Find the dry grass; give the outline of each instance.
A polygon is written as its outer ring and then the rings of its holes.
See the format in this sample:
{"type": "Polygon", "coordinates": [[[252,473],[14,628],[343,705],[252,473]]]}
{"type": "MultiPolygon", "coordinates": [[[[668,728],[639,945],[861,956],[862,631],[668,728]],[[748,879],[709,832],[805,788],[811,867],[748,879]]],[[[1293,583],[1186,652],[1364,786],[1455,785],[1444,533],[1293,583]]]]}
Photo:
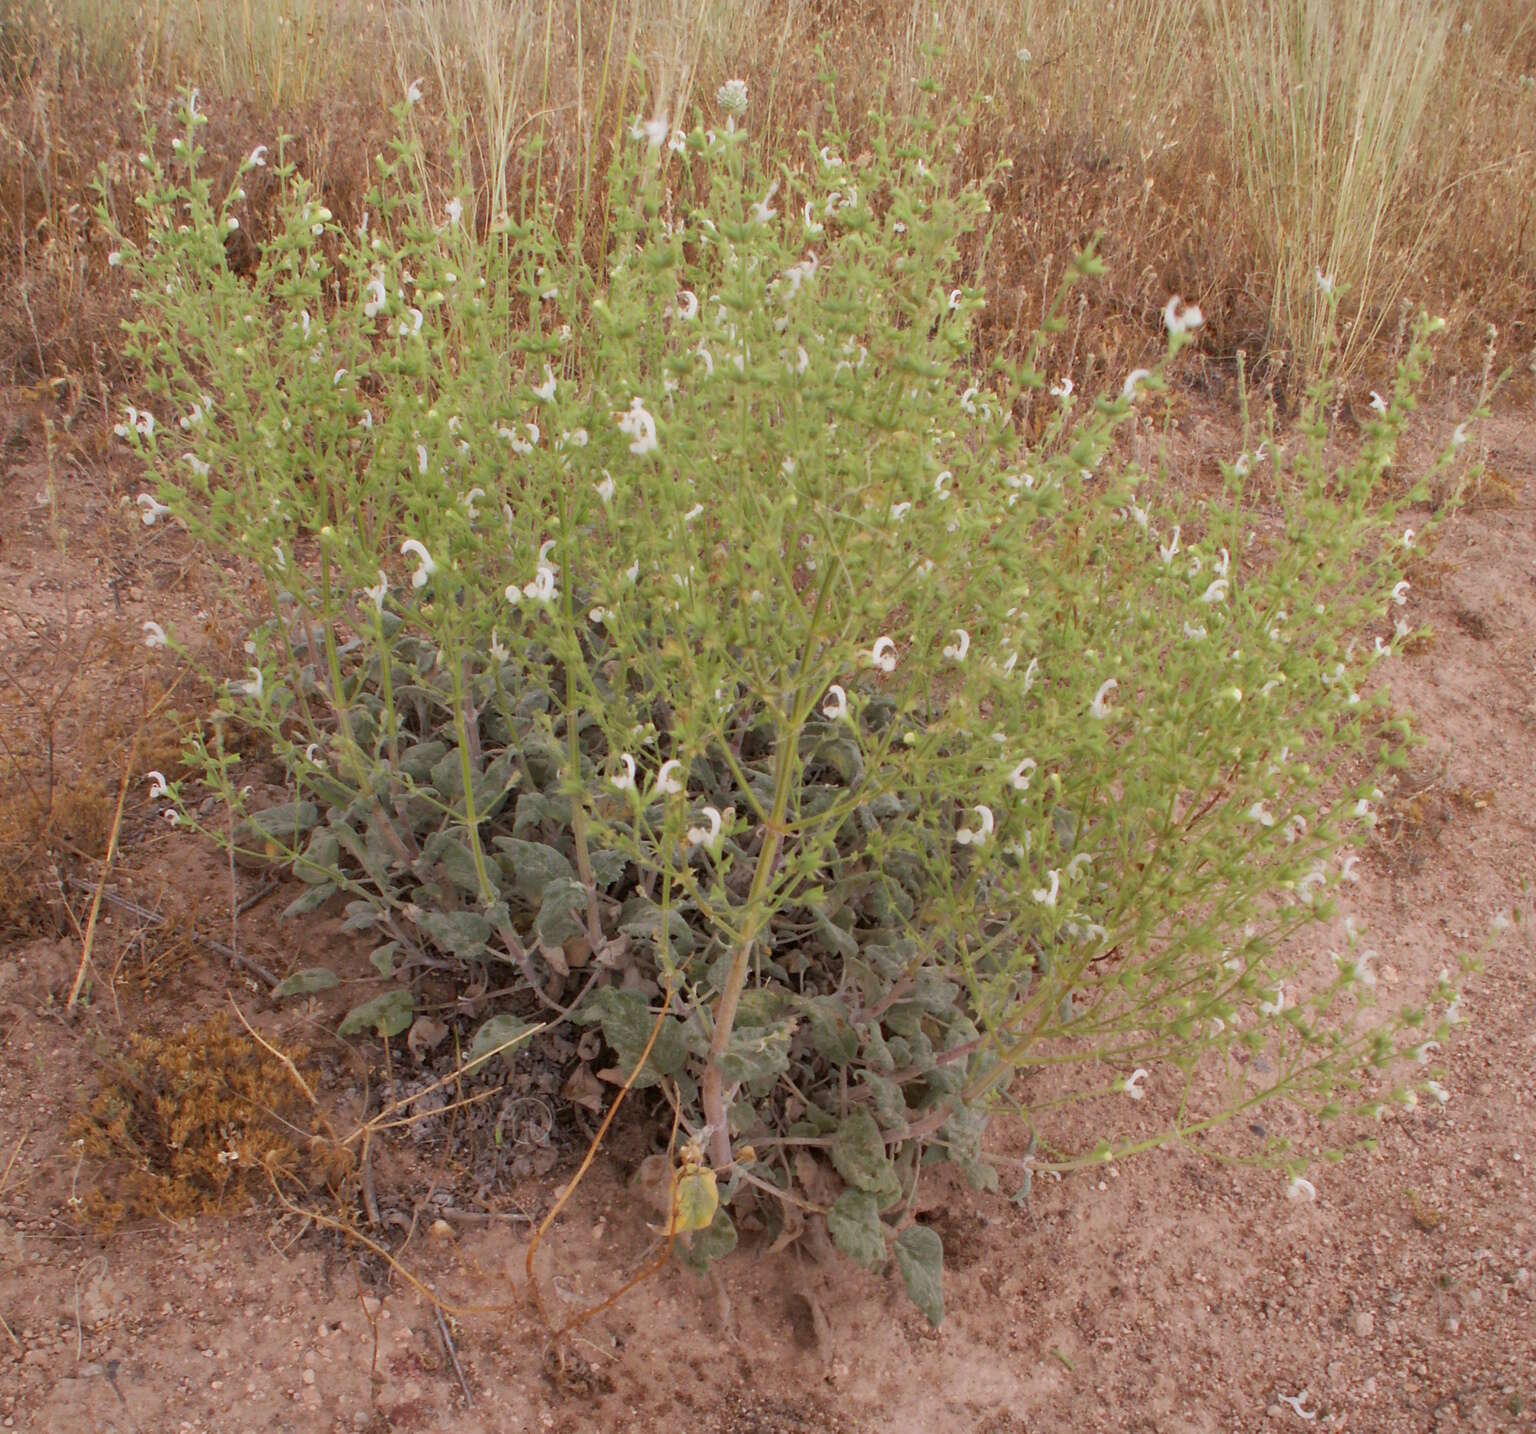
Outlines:
{"type": "Polygon", "coordinates": [[[208,147],[231,161],[281,128],[300,136],[299,163],[319,180],[338,216],[357,212],[366,164],[408,79],[425,79],[431,182],[447,169],[450,138],[462,137],[491,215],[515,204],[522,141],[543,137],[541,179],[577,210],[635,113],[690,114],[730,74],[749,80],[754,132],[777,144],[824,119],[823,62],[839,73],[839,107],[857,134],[870,105],[908,105],[923,74],[935,74],[950,97],[982,99],[971,139],[976,163],[999,153],[1013,160],[1012,177],[995,202],[1003,227],[983,275],[1007,317],[1029,321],[1053,272],[1093,231],[1104,230],[1112,276],[1086,313],[1100,362],[1154,340],[1161,301],[1174,290],[1200,301],[1211,321],[1203,348],[1217,362],[1243,349],[1276,374],[1297,376],[1315,363],[1323,337],[1315,270],[1333,274],[1343,295],[1342,368],[1377,381],[1403,295],[1445,313],[1471,352],[1489,321],[1500,326],[1500,362],[1525,362],[1536,330],[1536,12],[1519,0],[1087,0],[1068,6],[1025,0],[932,7],[900,0],[660,0],[587,0],[511,5],[485,0],[276,0],[147,0],[110,6],[81,0],[0,0],[0,143],[0,372],[25,380],[69,372],[113,375],[112,329],[122,304],[91,216],[90,180],[103,163],[118,213],[128,212],[139,97],[160,115],[176,85],[199,84],[215,120],[208,147]]]}

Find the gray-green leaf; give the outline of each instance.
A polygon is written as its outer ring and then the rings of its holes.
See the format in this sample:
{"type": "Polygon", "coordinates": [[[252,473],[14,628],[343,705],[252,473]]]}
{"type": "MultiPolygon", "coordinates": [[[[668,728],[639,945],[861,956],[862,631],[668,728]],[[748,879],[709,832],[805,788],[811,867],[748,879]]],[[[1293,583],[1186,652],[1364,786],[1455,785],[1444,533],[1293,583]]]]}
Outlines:
{"type": "Polygon", "coordinates": [[[272,992],[273,997],[278,999],[311,994],[334,988],[339,984],[339,979],[335,972],[327,968],[308,968],[292,974],[277,985],[272,992]]]}
{"type": "Polygon", "coordinates": [[[522,1021],[510,1015],[502,1014],[491,1018],[481,1025],[472,1040],[468,1054],[469,1058],[464,1068],[466,1074],[477,1070],[499,1050],[505,1061],[510,1065],[515,1047],[529,1034],[539,1029],[538,1025],[522,1021]]]}
{"type": "Polygon", "coordinates": [[[879,1269],[886,1259],[886,1229],[879,1217],[879,1211],[874,1197],[861,1190],[850,1189],[844,1191],[827,1215],[828,1230],[835,1245],[862,1267],[871,1271],[879,1269]]]}
{"type": "Polygon", "coordinates": [[[913,1302],[935,1328],[941,1324],[944,1313],[942,1282],[942,1241],[936,1232],[925,1226],[912,1226],[902,1231],[896,1238],[895,1249],[899,1269],[909,1295],[913,1302]]]}
{"type": "Polygon", "coordinates": [[[414,997],[408,989],[395,989],[384,993],[353,1008],[342,1021],[338,1033],[344,1036],[357,1035],[370,1030],[384,1039],[401,1033],[411,1025],[414,1012],[414,997]]]}

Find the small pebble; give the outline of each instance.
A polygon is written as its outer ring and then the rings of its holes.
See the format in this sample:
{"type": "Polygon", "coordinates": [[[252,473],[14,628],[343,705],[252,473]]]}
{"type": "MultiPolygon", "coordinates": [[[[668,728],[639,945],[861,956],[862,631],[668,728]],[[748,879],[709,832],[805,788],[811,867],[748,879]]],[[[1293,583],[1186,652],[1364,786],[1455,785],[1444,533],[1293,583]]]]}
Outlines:
{"type": "Polygon", "coordinates": [[[1370,1338],[1374,1330],[1374,1317],[1370,1312],[1360,1311],[1355,1314],[1352,1321],[1353,1332],[1358,1337],[1364,1339],[1370,1338]]]}

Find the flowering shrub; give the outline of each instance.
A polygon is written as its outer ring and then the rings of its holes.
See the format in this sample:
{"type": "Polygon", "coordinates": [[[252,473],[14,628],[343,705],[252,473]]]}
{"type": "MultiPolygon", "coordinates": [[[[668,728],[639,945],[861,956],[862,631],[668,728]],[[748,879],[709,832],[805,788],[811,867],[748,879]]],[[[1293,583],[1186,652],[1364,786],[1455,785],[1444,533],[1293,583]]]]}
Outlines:
{"type": "MultiPolygon", "coordinates": [[[[982,1141],[990,1109],[1010,1105],[1036,1136],[1026,1167],[1061,1170],[1208,1133],[1267,1098],[1327,1117],[1380,1110],[1380,1068],[1423,1054],[1457,1008],[1358,1022],[1375,975],[1352,935],[1327,978],[1283,964],[1286,936],[1327,916],[1370,821],[1389,718],[1368,674],[1405,633],[1399,502],[1379,489],[1424,356],[1422,333],[1357,460],[1325,468],[1320,388],[1290,454],[1267,438],[1225,466],[1221,493],[1185,503],[1116,455],[1115,430],[1164,383],[1162,364],[1089,401],[1039,363],[1069,288],[1098,268],[1083,254],[1025,358],[973,371],[972,319],[985,300],[960,274],[959,242],[987,227],[986,186],[956,179],[952,129],[923,117],[883,125],[870,155],[849,156],[835,118],[800,154],[761,159],[739,125],[746,93],[726,87],[718,129],[638,125],[612,167],[605,208],[562,218],[535,193],[518,219],[477,216],[469,186],[432,200],[419,192],[409,104],[358,233],[343,233],[277,147],[252,154],[282,182],[280,217],[248,278],[224,262],[242,195],[214,196],[199,171],[201,117],[190,104],[167,163],[147,144],[148,248],[121,254],[140,286],[130,336],[150,397],[119,429],[154,477],[140,510],[259,572],[268,607],[251,632],[252,666],[224,706],[268,739],[293,790],[288,803],[244,815],[236,839],[287,864],[307,888],[292,912],[344,901],[347,928],[375,934],[383,992],[348,1016],[346,1030],[404,1031],[423,971],[516,990],[470,1046],[481,1057],[529,1024],[569,1019],[601,1029],[608,1078],[657,1089],[687,1135],[689,1259],[702,1263],[730,1249],[744,1203],[790,1230],[823,1215],[835,1244],[869,1269],[895,1262],[925,1313],[939,1319],[939,1238],[914,1218],[923,1171],[949,1162],[980,1190],[1000,1182],[982,1141]],[[1020,419],[1030,402],[1052,414],[1033,442],[1020,419]]],[[[238,806],[240,782],[227,754],[199,747],[202,776],[238,806]]],[[[1199,311],[1170,301],[1168,357],[1196,339],[1199,311]]],[[[1286,1145],[1258,1152],[1310,1190],[1286,1145]]]]}

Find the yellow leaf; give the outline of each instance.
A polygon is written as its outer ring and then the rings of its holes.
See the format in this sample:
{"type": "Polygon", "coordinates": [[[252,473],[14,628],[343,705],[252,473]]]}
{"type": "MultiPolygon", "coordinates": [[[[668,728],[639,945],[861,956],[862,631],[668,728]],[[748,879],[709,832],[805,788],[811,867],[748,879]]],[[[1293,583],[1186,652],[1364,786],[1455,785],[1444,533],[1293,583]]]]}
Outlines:
{"type": "Polygon", "coordinates": [[[682,1175],[676,1182],[673,1195],[671,1233],[677,1234],[706,1229],[711,1225],[719,1204],[715,1173],[707,1168],[699,1168],[682,1175]]]}

